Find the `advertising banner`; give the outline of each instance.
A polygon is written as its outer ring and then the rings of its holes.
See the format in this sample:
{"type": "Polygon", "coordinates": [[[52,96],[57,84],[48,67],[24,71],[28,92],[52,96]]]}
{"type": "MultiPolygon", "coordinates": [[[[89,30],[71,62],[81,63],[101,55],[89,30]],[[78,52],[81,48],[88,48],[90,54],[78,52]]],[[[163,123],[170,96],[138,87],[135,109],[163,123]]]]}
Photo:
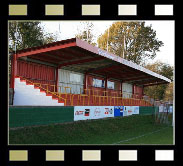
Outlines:
{"type": "Polygon", "coordinates": [[[133,107],[131,106],[127,106],[128,113],[128,117],[130,115],[132,115],[133,109],[133,107]]]}
{"type": "Polygon", "coordinates": [[[169,108],[169,112],[172,113],[173,111],[173,106],[170,106],[169,108]]]}
{"type": "Polygon", "coordinates": [[[114,116],[123,116],[123,114],[124,106],[114,106],[114,116]]]}
{"type": "Polygon", "coordinates": [[[169,109],[168,107],[164,106],[163,110],[164,108],[163,112],[168,113],[169,109]]]}
{"type": "Polygon", "coordinates": [[[112,106],[75,106],[74,109],[74,121],[81,120],[93,119],[97,119],[109,117],[114,117],[114,107],[112,106]]]}
{"type": "Polygon", "coordinates": [[[85,120],[90,119],[90,116],[92,107],[90,106],[75,106],[74,109],[74,121],[81,120],[85,120]]]}
{"type": "Polygon", "coordinates": [[[164,111],[164,107],[165,106],[161,105],[159,107],[159,112],[163,112],[164,111]]]}
{"type": "Polygon", "coordinates": [[[124,106],[123,115],[124,116],[128,116],[127,106],[124,106]]]}
{"type": "Polygon", "coordinates": [[[114,117],[114,107],[112,106],[92,106],[90,117],[90,119],[96,119],[110,117],[114,117]]]}
{"type": "Polygon", "coordinates": [[[101,106],[102,109],[103,107],[104,112],[103,110],[104,114],[103,116],[104,118],[107,117],[114,117],[114,106],[101,106]]]}
{"type": "Polygon", "coordinates": [[[132,108],[132,114],[139,114],[139,106],[132,106],[133,110],[132,108]]]}
{"type": "Polygon", "coordinates": [[[127,116],[132,115],[133,109],[133,107],[131,106],[124,106],[124,109],[123,116],[127,116]]]}
{"type": "Polygon", "coordinates": [[[90,119],[98,119],[103,117],[103,115],[101,107],[92,107],[92,109],[90,119]]]}
{"type": "Polygon", "coordinates": [[[173,106],[165,107],[167,106],[160,105],[159,108],[159,112],[166,112],[164,113],[168,112],[172,113],[173,111],[173,106]]]}

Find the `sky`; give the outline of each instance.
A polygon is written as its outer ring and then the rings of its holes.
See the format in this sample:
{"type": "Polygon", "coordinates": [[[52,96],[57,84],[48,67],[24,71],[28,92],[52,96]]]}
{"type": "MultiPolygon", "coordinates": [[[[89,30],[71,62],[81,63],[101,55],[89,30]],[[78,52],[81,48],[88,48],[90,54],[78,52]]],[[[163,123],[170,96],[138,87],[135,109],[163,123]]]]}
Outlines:
{"type": "MultiPolygon", "coordinates": [[[[157,54],[156,58],[147,62],[152,63],[158,60],[171,65],[172,66],[174,66],[174,57],[175,59],[174,50],[174,33],[175,35],[174,28],[174,21],[161,20],[159,21],[145,21],[145,25],[152,25],[152,28],[156,31],[156,35],[157,39],[163,41],[164,45],[165,46],[160,47],[160,51],[157,54]]],[[[45,31],[51,33],[56,34],[57,38],[57,40],[62,40],[72,38],[74,38],[76,33],[77,34],[83,27],[81,21],[42,21],[42,25],[43,25],[45,31]]],[[[121,20],[116,20],[114,21],[92,21],[93,25],[94,25],[93,30],[94,35],[95,33],[95,43],[97,41],[97,37],[103,33],[113,23],[117,21],[123,21],[121,20]]]]}

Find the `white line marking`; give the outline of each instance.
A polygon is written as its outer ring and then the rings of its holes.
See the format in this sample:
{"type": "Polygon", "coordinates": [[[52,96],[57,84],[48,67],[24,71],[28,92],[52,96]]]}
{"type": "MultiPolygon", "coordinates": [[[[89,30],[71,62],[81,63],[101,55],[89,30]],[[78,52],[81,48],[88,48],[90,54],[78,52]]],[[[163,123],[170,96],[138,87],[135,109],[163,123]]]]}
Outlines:
{"type": "Polygon", "coordinates": [[[123,140],[112,144],[118,144],[123,142],[127,142],[135,139],[140,138],[144,136],[152,134],[163,130],[164,129],[168,128],[169,127],[165,127],[165,128],[158,130],[145,134],[135,137],[125,140],[123,140]]]}

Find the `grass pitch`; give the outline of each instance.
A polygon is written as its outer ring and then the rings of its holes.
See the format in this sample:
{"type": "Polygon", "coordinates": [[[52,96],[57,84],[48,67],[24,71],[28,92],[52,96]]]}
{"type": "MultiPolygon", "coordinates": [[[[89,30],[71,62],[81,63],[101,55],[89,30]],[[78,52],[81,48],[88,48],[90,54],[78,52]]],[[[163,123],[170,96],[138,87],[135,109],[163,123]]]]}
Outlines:
{"type": "Polygon", "coordinates": [[[120,117],[103,119],[93,120],[79,121],[71,123],[63,124],[58,124],[45,126],[33,127],[26,127],[21,129],[13,130],[9,130],[9,144],[71,144],[69,145],[78,144],[112,144],[110,145],[117,144],[141,144],[139,145],[146,144],[173,144],[173,127],[162,124],[156,124],[155,121],[154,116],[150,115],[133,115],[128,117],[120,117]]]}

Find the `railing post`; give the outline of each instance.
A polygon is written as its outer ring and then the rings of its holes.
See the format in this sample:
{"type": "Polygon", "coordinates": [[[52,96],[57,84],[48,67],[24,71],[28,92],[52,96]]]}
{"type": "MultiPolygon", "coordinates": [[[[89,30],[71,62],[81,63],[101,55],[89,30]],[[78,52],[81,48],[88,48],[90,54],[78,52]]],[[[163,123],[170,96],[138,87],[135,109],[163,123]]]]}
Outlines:
{"type": "Polygon", "coordinates": [[[47,86],[47,94],[48,92],[48,84],[47,86]]]}
{"type": "Polygon", "coordinates": [[[55,91],[55,84],[54,86],[54,93],[55,91]]]}

